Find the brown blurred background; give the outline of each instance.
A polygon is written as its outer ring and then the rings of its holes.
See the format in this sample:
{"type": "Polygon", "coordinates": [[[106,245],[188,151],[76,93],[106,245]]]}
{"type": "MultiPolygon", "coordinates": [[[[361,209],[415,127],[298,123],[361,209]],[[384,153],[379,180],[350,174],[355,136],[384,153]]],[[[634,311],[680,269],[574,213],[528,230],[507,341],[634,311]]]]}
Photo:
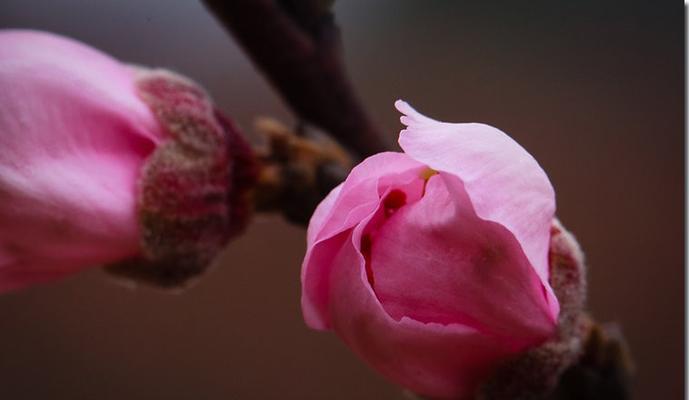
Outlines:
{"type": "MultiPolygon", "coordinates": [[[[346,58],[352,77],[370,111],[393,138],[401,128],[392,101],[402,97],[433,118],[450,121],[482,121],[508,132],[540,161],[557,189],[559,217],[578,237],[590,262],[590,311],[600,320],[621,322],[636,362],[635,399],[680,399],[684,391],[684,11],[680,2],[551,1],[498,4],[491,2],[340,0],[334,8],[344,35],[346,58]]],[[[299,271],[304,248],[304,230],[285,224],[278,216],[257,219],[245,236],[230,245],[216,269],[184,295],[172,295],[148,289],[128,290],[112,282],[98,269],[61,282],[0,297],[0,399],[402,399],[400,392],[362,364],[332,334],[309,331],[301,321],[299,271]]],[[[77,38],[129,62],[175,69],[206,85],[219,104],[249,132],[257,115],[272,115],[291,123],[290,113],[232,41],[198,2],[189,0],[53,0],[47,1],[1,0],[0,26],[47,30],[77,38]]]]}

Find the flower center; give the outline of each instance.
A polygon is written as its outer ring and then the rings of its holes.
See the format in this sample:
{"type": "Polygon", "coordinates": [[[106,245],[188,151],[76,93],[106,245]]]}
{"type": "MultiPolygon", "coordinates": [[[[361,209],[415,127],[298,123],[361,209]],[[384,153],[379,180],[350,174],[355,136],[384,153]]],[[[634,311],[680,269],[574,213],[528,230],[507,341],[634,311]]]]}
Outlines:
{"type": "Polygon", "coordinates": [[[360,251],[365,260],[365,267],[368,281],[372,288],[374,285],[374,277],[371,265],[371,260],[372,236],[378,228],[398,210],[407,203],[407,194],[403,191],[399,189],[393,189],[386,194],[381,203],[382,205],[382,218],[378,217],[378,221],[374,224],[375,228],[363,234],[361,238],[360,251]]]}
{"type": "Polygon", "coordinates": [[[406,200],[407,198],[406,193],[398,189],[390,191],[383,200],[382,205],[383,203],[385,217],[388,218],[393,214],[400,208],[406,204],[406,200]]]}

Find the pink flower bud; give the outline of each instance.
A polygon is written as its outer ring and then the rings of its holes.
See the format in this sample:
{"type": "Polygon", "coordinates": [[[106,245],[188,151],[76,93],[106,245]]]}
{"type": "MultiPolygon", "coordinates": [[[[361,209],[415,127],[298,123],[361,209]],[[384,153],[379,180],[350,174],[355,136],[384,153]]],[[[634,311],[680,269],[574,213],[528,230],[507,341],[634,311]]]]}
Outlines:
{"type": "Polygon", "coordinates": [[[332,329],[364,360],[388,378],[417,393],[436,398],[471,399],[479,385],[506,360],[553,337],[557,327],[559,304],[549,283],[548,252],[555,207],[554,191],[547,177],[534,158],[506,134],[493,127],[476,123],[456,124],[437,122],[418,113],[400,100],[395,105],[405,115],[400,120],[408,127],[400,133],[399,143],[404,153],[388,152],[371,156],[352,170],[346,181],[332,191],[316,210],[309,224],[306,255],[302,271],[302,308],[307,325],[318,330],[332,329]]]}
{"type": "Polygon", "coordinates": [[[57,279],[90,266],[116,264],[114,271],[167,285],[178,284],[203,270],[228,239],[243,228],[249,215],[244,193],[253,181],[254,171],[250,149],[231,123],[219,114],[204,91],[187,79],[165,71],[131,67],[81,43],[51,34],[31,31],[0,30],[0,292],[57,279]]]}

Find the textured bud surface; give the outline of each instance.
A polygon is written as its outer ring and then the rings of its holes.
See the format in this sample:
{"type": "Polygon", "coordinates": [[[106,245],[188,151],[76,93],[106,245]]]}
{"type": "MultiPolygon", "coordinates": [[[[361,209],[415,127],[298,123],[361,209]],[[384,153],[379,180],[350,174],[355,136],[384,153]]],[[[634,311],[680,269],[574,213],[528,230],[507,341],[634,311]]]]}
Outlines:
{"type": "Polygon", "coordinates": [[[216,111],[207,94],[192,82],[181,76],[165,71],[137,70],[137,87],[141,98],[152,110],[166,134],[162,141],[144,165],[139,183],[138,212],[142,235],[143,256],[107,268],[110,272],[167,287],[188,283],[190,278],[204,271],[231,237],[243,230],[249,217],[248,190],[255,180],[256,168],[250,148],[229,120],[216,111]]]}
{"type": "Polygon", "coordinates": [[[347,173],[351,168],[351,160],[346,151],[335,142],[320,132],[308,131],[306,125],[302,126],[304,132],[296,133],[274,119],[262,118],[257,121],[256,128],[264,138],[267,146],[259,153],[262,166],[256,191],[255,203],[258,211],[273,211],[280,210],[287,219],[293,222],[306,224],[319,202],[336,186],[346,178],[347,173]]]}

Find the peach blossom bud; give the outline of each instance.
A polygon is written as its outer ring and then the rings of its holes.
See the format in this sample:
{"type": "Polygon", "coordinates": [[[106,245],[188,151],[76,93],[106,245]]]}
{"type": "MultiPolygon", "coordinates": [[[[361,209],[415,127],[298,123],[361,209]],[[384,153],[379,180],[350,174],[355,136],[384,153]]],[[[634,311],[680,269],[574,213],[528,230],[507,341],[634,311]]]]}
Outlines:
{"type": "Polygon", "coordinates": [[[404,115],[401,120],[408,127],[400,133],[399,143],[404,153],[388,152],[371,156],[353,169],[346,180],[321,202],[309,224],[306,255],[302,270],[302,307],[306,323],[314,329],[332,329],[365,361],[388,378],[418,394],[432,398],[473,399],[478,389],[502,364],[556,336],[561,305],[550,283],[549,251],[555,208],[555,194],[546,174],[530,154],[502,131],[487,125],[442,123],[423,116],[400,100],[395,105],[404,115]]]}
{"type": "Polygon", "coordinates": [[[99,51],[71,39],[36,31],[0,30],[0,292],[60,278],[88,267],[115,264],[110,269],[117,273],[164,285],[179,285],[203,271],[229,239],[243,229],[249,216],[246,192],[254,182],[255,168],[250,148],[231,122],[217,111],[207,94],[192,81],[170,72],[128,66],[99,51]]]}

